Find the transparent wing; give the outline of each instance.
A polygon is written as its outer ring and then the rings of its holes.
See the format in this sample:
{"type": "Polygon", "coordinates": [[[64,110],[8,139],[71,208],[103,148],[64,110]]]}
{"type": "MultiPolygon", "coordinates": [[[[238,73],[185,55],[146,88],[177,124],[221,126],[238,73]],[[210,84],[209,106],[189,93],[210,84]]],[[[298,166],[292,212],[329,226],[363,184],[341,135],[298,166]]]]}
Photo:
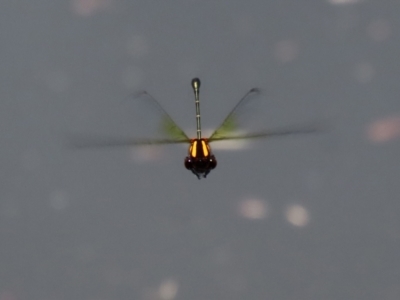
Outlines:
{"type": "Polygon", "coordinates": [[[67,138],[70,145],[77,148],[116,147],[128,146],[169,144],[186,143],[190,142],[189,138],[155,99],[151,95],[144,91],[137,94],[133,95],[121,103],[116,103],[105,105],[104,110],[97,117],[92,114],[87,118],[94,121],[86,120],[79,130],[73,130],[78,133],[71,134],[67,134],[67,138]]]}
{"type": "Polygon", "coordinates": [[[276,136],[283,136],[297,134],[306,134],[316,132],[322,130],[323,126],[322,122],[313,122],[293,121],[293,115],[290,122],[293,125],[275,125],[283,122],[276,119],[278,117],[284,115],[285,111],[279,112],[278,103],[267,102],[261,90],[257,88],[253,88],[245,94],[231,111],[221,124],[211,135],[209,139],[210,142],[218,141],[231,140],[251,139],[276,136]]]}
{"type": "Polygon", "coordinates": [[[250,103],[260,96],[261,92],[258,88],[253,88],[247,93],[242,98],[236,105],[224,120],[220,126],[212,133],[209,139],[210,141],[214,140],[219,140],[238,135],[241,126],[240,122],[240,118],[243,117],[244,112],[240,113],[245,106],[249,106],[250,103]]]}
{"type": "Polygon", "coordinates": [[[75,134],[71,135],[67,135],[68,140],[70,145],[76,148],[88,148],[111,147],[136,146],[147,145],[177,144],[180,143],[188,143],[188,140],[158,139],[139,139],[131,138],[133,139],[125,138],[108,137],[102,136],[96,136],[81,134],[75,134]]]}
{"type": "Polygon", "coordinates": [[[318,132],[322,131],[324,128],[323,124],[317,122],[313,122],[315,123],[305,124],[294,125],[283,127],[275,128],[273,129],[256,132],[242,134],[221,136],[217,137],[210,138],[210,142],[214,141],[233,140],[248,139],[268,137],[279,136],[283,136],[297,134],[306,134],[318,132]]]}

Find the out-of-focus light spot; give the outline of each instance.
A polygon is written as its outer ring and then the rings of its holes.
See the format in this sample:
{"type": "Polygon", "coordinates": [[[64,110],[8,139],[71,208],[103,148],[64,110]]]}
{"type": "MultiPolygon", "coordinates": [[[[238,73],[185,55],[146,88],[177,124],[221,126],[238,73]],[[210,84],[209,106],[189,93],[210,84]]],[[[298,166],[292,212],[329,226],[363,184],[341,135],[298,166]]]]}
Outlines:
{"type": "Polygon", "coordinates": [[[367,28],[367,32],[368,34],[374,41],[379,42],[383,41],[389,38],[391,34],[391,28],[389,24],[386,20],[380,19],[381,20],[376,20],[370,23],[368,27],[367,28]]]}
{"type": "Polygon", "coordinates": [[[170,279],[166,279],[168,280],[163,281],[160,286],[158,291],[160,299],[165,300],[171,300],[175,298],[177,294],[178,290],[178,283],[174,280],[170,279]]]}
{"type": "Polygon", "coordinates": [[[162,147],[154,146],[143,146],[139,147],[133,147],[131,151],[130,152],[130,157],[133,162],[138,163],[145,163],[153,161],[156,161],[161,159],[163,155],[162,147]]]}
{"type": "Polygon", "coordinates": [[[369,140],[375,143],[380,143],[387,142],[396,138],[400,138],[400,116],[394,116],[392,117],[388,117],[374,122],[368,126],[367,131],[367,136],[369,140]]]}
{"type": "Polygon", "coordinates": [[[142,85],[143,81],[143,71],[139,68],[135,67],[131,67],[127,68],[122,75],[122,81],[125,86],[128,90],[136,90],[142,85]]]}
{"type": "Polygon", "coordinates": [[[63,210],[68,206],[68,202],[69,202],[67,194],[64,192],[59,190],[55,190],[50,196],[50,204],[53,209],[58,210],[63,210]]]}
{"type": "Polygon", "coordinates": [[[338,5],[355,4],[363,1],[361,0],[328,0],[328,2],[334,5],[338,5]]]}
{"type": "Polygon", "coordinates": [[[143,36],[137,35],[135,35],[128,40],[128,46],[127,44],[128,52],[128,53],[135,57],[141,57],[147,54],[148,52],[148,44],[146,40],[143,36]]]}
{"type": "Polygon", "coordinates": [[[266,202],[263,201],[258,199],[245,199],[239,203],[238,211],[240,216],[250,219],[263,219],[267,217],[267,206],[266,202]]]}
{"type": "Polygon", "coordinates": [[[355,76],[358,82],[359,81],[361,83],[367,83],[371,81],[373,77],[375,72],[373,66],[369,63],[361,63],[357,65],[355,69],[355,76]]]}
{"type": "Polygon", "coordinates": [[[275,47],[274,52],[276,59],[284,63],[287,63],[292,61],[296,59],[298,55],[299,51],[299,49],[298,45],[295,41],[289,40],[284,40],[276,43],[274,49],[275,47]]]}
{"type": "Polygon", "coordinates": [[[292,205],[287,208],[287,209],[285,213],[286,218],[292,225],[302,227],[308,224],[309,220],[309,214],[308,212],[303,206],[299,205],[292,205]]]}
{"type": "Polygon", "coordinates": [[[72,8],[73,12],[79,15],[84,16],[88,16],[100,11],[107,9],[112,3],[112,0],[72,0],[72,8]]]}

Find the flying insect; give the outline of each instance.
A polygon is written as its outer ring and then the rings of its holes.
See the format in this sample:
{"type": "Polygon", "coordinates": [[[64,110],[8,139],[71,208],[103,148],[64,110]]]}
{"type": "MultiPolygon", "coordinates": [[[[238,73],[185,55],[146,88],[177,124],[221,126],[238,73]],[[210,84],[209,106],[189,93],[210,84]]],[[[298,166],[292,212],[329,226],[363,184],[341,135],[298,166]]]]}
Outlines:
{"type": "Polygon", "coordinates": [[[185,167],[193,173],[199,179],[207,177],[211,170],[215,169],[217,165],[217,161],[211,150],[210,143],[221,141],[234,140],[243,140],[286,135],[311,133],[318,130],[318,126],[314,123],[308,125],[284,127],[272,130],[257,130],[250,132],[241,132],[239,126],[239,120],[244,106],[251,102],[253,98],[261,93],[258,88],[251,88],[240,100],[227,116],[216,130],[207,138],[202,137],[200,106],[200,98],[199,96],[201,83],[199,78],[193,78],[191,84],[195,97],[196,121],[196,138],[189,138],[185,133],[153,97],[145,91],[140,93],[136,97],[141,98],[157,107],[161,115],[162,130],[164,131],[164,137],[160,138],[112,138],[80,136],[74,136],[71,143],[78,148],[105,147],[131,146],[173,144],[189,144],[188,155],[184,161],[185,167]]]}

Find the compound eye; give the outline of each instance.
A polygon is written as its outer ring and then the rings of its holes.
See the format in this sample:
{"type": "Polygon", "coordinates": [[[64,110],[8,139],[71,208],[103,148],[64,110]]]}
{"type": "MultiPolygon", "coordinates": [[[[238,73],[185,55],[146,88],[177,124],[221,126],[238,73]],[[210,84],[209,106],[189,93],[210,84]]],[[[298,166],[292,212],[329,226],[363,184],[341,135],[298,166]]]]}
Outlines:
{"type": "Polygon", "coordinates": [[[214,156],[211,156],[209,160],[209,166],[212,170],[213,169],[217,166],[217,162],[214,156]]]}
{"type": "Polygon", "coordinates": [[[193,162],[191,158],[190,157],[186,157],[185,160],[184,165],[185,163],[185,167],[189,170],[193,169],[193,162]]]}

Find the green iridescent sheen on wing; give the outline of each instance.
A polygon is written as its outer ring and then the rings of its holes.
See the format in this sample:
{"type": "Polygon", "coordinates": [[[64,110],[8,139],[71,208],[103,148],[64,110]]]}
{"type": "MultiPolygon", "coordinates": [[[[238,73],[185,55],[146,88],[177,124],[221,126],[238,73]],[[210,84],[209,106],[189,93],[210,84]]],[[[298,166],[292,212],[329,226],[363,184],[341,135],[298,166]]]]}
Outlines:
{"type": "Polygon", "coordinates": [[[160,123],[162,133],[169,137],[170,138],[179,141],[188,141],[189,139],[182,129],[168,116],[165,116],[161,121],[161,125],[160,123]]]}
{"type": "Polygon", "coordinates": [[[241,115],[241,111],[243,111],[243,107],[247,105],[254,97],[260,95],[260,90],[256,88],[253,88],[246,93],[240,100],[224,120],[220,126],[216,129],[209,139],[210,141],[215,140],[219,140],[227,138],[230,138],[236,134],[238,134],[238,130],[241,130],[240,121],[238,117],[241,115]]]}
{"type": "Polygon", "coordinates": [[[224,121],[218,129],[210,136],[210,140],[222,138],[231,135],[236,131],[237,131],[239,126],[238,125],[237,121],[234,115],[232,115],[224,121]]]}

